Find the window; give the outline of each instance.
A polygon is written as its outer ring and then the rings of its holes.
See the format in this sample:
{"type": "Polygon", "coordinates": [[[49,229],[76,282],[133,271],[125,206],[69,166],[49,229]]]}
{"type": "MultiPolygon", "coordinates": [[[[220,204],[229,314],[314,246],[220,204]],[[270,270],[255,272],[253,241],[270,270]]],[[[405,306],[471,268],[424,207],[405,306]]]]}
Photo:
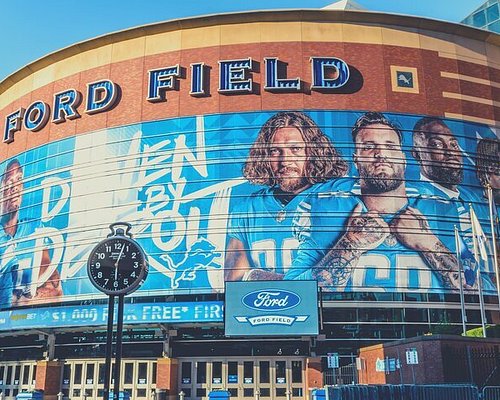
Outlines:
{"type": "MultiPolygon", "coordinates": [[[[206,383],[206,362],[197,362],[197,383],[206,383]]],[[[202,397],[205,395],[199,396],[197,393],[197,397],[202,397]]]]}
{"type": "Polygon", "coordinates": [[[105,378],[105,364],[101,363],[100,362],[98,372],[99,370],[98,377],[98,383],[100,384],[104,384],[105,378]]]}
{"type": "Polygon", "coordinates": [[[245,384],[249,384],[253,383],[253,379],[254,375],[253,370],[253,362],[251,361],[247,361],[245,362],[244,363],[244,382],[245,384]]]}
{"type": "Polygon", "coordinates": [[[181,367],[181,380],[182,384],[191,384],[191,362],[182,362],[181,367]]]}
{"type": "Polygon", "coordinates": [[[228,365],[228,378],[227,376],[228,382],[226,383],[238,383],[238,362],[233,362],[229,361],[227,365],[228,365]]]}
{"type": "Polygon", "coordinates": [[[405,321],[410,322],[428,322],[428,310],[425,308],[414,309],[412,308],[408,308],[406,309],[405,310],[405,321]]]}
{"type": "Polygon", "coordinates": [[[500,33],[500,21],[495,21],[497,22],[494,22],[488,26],[488,29],[494,32],[500,33]]]}
{"type": "Polygon", "coordinates": [[[481,10],[472,15],[473,25],[477,27],[482,27],[486,25],[486,21],[485,10],[481,10]]]}
{"type": "MultiPolygon", "coordinates": [[[[260,366],[259,371],[260,371],[259,376],[260,383],[269,383],[270,381],[270,362],[268,361],[260,361],[259,366],[260,366]]],[[[269,396],[269,395],[270,394],[266,395],[269,396]]],[[[263,397],[262,393],[261,394],[263,397]]]]}
{"type": "Polygon", "coordinates": [[[292,361],[292,382],[295,383],[301,383],[302,381],[302,361],[292,361]]]}
{"type": "MultiPolygon", "coordinates": [[[[82,380],[82,364],[75,364],[74,381],[73,379],[74,384],[78,384],[77,385],[81,384],[82,380]]],[[[79,397],[79,394],[77,395],[74,394],[74,396],[79,397]]],[[[81,391],[77,392],[80,393],[80,392],[81,391]]]]}
{"type": "Polygon", "coordinates": [[[212,384],[222,384],[222,362],[213,362],[212,365],[212,384]]]}
{"type": "Polygon", "coordinates": [[[95,368],[95,364],[87,364],[86,373],[86,379],[85,384],[93,384],[94,382],[94,378],[93,380],[95,368]]]}
{"type": "Polygon", "coordinates": [[[147,363],[139,363],[138,366],[138,379],[137,383],[140,384],[147,384],[147,363]]]}
{"type": "Polygon", "coordinates": [[[286,383],[286,362],[284,361],[276,361],[276,367],[275,365],[276,375],[276,383],[278,384],[282,384],[286,383]]]}
{"type": "Polygon", "coordinates": [[[25,365],[23,369],[23,376],[22,383],[23,385],[27,385],[29,382],[29,369],[30,369],[29,365],[25,365]]]}
{"type": "Polygon", "coordinates": [[[498,3],[492,5],[486,9],[486,14],[488,23],[494,22],[500,18],[499,11],[499,7],[498,3]]]}

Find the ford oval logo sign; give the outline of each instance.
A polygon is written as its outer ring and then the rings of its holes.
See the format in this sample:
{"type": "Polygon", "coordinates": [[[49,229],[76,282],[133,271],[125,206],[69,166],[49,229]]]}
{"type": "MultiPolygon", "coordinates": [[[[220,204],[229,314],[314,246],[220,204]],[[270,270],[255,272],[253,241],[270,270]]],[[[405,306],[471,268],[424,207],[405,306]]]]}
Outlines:
{"type": "Polygon", "coordinates": [[[249,293],[242,298],[242,303],[248,308],[260,311],[271,311],[286,310],[295,307],[301,302],[301,298],[296,294],[292,292],[284,290],[277,290],[270,289],[266,290],[260,290],[249,293]]]}

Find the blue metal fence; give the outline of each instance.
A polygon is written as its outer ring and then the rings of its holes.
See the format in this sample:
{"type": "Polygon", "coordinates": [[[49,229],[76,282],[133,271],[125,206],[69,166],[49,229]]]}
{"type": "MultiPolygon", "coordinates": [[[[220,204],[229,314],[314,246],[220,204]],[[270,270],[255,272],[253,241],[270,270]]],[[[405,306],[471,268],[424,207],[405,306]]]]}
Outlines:
{"type": "Polygon", "coordinates": [[[487,386],[483,388],[482,392],[482,396],[481,400],[500,400],[500,386],[487,386]]]}
{"type": "Polygon", "coordinates": [[[487,387],[480,393],[476,385],[454,385],[352,385],[326,386],[326,400],[500,400],[500,387],[487,387]]]}

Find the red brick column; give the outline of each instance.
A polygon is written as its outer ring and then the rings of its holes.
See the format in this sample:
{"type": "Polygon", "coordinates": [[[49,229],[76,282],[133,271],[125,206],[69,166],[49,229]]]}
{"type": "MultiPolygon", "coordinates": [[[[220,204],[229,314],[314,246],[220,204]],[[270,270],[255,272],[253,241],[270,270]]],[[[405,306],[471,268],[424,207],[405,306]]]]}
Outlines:
{"type": "Polygon", "coordinates": [[[169,400],[173,400],[177,399],[178,393],[178,360],[171,358],[159,358],[157,361],[157,373],[156,386],[157,390],[165,390],[169,400]]]}
{"type": "Polygon", "coordinates": [[[35,390],[44,390],[44,400],[57,400],[57,395],[61,390],[61,382],[64,362],[60,361],[37,361],[35,390]]]}
{"type": "Polygon", "coordinates": [[[377,362],[383,362],[385,358],[385,350],[383,345],[373,345],[375,346],[366,347],[359,350],[359,355],[362,360],[362,364],[363,368],[361,371],[358,371],[358,380],[360,384],[387,384],[386,378],[387,379],[385,372],[381,371],[377,371],[376,366],[377,362]]]}
{"type": "Polygon", "coordinates": [[[310,392],[311,389],[315,388],[319,388],[323,387],[323,375],[321,365],[321,360],[320,356],[315,358],[308,358],[306,361],[306,389],[310,392]]]}

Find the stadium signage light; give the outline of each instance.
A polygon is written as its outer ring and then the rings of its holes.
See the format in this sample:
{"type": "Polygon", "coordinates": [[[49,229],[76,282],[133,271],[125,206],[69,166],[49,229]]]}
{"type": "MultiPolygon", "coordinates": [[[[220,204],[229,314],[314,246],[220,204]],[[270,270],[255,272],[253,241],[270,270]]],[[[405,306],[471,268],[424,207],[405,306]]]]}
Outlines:
{"type": "MultiPolygon", "coordinates": [[[[23,128],[28,131],[35,132],[44,128],[50,120],[53,124],[58,124],[81,117],[78,108],[82,104],[83,94],[75,89],[70,88],[53,95],[52,107],[41,100],[35,100],[27,108],[21,107],[5,117],[3,133],[3,143],[10,143],[14,141],[14,134],[23,128]]],[[[218,92],[223,95],[256,93],[256,89],[252,76],[256,71],[256,62],[251,58],[219,61],[219,81],[218,92]]],[[[324,93],[331,93],[347,84],[350,76],[349,65],[344,61],[335,57],[311,57],[311,83],[309,90],[324,93]]],[[[110,80],[104,79],[88,83],[85,99],[85,113],[91,115],[107,111],[117,106],[120,98],[120,87],[110,80]]],[[[179,89],[179,81],[183,75],[183,69],[178,63],[177,65],[148,70],[147,102],[155,103],[167,101],[165,92],[179,89]]],[[[287,78],[284,69],[285,64],[276,57],[265,57],[264,62],[264,71],[263,90],[270,92],[294,93],[306,91],[300,77],[287,78]]],[[[210,69],[202,62],[190,64],[191,71],[190,90],[189,94],[194,97],[202,97],[210,95],[207,86],[210,69]]]]}

